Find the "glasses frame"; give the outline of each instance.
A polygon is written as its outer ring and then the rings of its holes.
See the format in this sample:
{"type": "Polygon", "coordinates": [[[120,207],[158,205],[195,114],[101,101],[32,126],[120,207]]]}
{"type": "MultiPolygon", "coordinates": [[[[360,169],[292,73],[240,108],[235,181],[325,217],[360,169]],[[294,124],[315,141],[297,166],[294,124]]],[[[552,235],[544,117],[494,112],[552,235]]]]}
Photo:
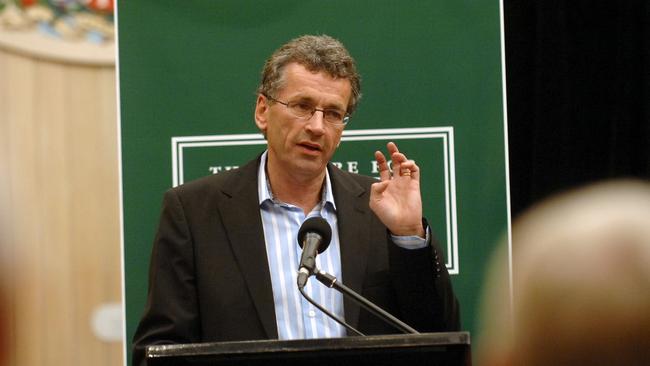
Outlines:
{"type": "MultiPolygon", "coordinates": [[[[323,120],[329,124],[333,126],[340,127],[346,126],[349,121],[350,117],[349,113],[345,113],[343,118],[341,122],[332,122],[328,121],[325,117],[325,109],[321,109],[313,107],[311,113],[307,116],[298,116],[294,114],[296,118],[307,120],[311,119],[317,111],[323,112],[323,120]]],[[[284,102],[265,94],[261,94],[265,97],[271,101],[284,105],[289,111],[293,111],[289,106],[290,102],[284,102]]]]}

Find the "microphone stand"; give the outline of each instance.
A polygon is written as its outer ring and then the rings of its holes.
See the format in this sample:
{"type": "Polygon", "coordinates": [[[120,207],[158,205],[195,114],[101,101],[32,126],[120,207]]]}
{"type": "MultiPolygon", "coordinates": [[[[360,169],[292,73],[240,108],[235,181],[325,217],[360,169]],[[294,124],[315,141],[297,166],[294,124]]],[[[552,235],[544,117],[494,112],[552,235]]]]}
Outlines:
{"type": "Polygon", "coordinates": [[[307,294],[304,290],[304,288],[299,286],[298,288],[303,297],[316,307],[321,311],[341,325],[345,327],[345,328],[359,336],[364,336],[366,335],[360,332],[332,313],[319,304],[309,296],[307,294]]]}
{"type": "Polygon", "coordinates": [[[315,269],[315,275],[318,280],[329,288],[333,288],[341,293],[345,296],[349,296],[354,301],[361,306],[389,324],[406,334],[421,334],[414,329],[390,314],[379,307],[354,291],[338,281],[334,276],[325,272],[315,269]]]}

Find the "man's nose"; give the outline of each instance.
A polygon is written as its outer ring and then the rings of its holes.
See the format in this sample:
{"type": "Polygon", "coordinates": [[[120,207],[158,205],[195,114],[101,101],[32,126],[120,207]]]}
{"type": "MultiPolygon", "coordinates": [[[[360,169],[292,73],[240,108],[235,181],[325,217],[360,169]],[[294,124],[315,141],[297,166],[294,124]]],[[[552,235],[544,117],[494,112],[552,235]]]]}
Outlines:
{"type": "Polygon", "coordinates": [[[314,110],[314,112],[307,122],[307,128],[313,132],[319,134],[324,133],[325,128],[324,111],[320,110],[314,110]]]}

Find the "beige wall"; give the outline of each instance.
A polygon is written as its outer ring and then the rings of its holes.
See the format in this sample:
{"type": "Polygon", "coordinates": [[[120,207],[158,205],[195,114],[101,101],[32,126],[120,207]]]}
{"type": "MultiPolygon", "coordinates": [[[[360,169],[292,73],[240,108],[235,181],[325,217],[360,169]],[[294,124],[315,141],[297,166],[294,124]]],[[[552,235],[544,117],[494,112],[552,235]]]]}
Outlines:
{"type": "Polygon", "coordinates": [[[102,304],[121,302],[117,128],[116,118],[115,67],[110,65],[78,64],[26,54],[0,45],[0,173],[0,211],[2,248],[1,252],[5,279],[10,285],[7,296],[9,300],[9,360],[11,365],[118,365],[122,363],[122,344],[118,341],[102,341],[93,332],[91,321],[94,310],[102,304]]]}

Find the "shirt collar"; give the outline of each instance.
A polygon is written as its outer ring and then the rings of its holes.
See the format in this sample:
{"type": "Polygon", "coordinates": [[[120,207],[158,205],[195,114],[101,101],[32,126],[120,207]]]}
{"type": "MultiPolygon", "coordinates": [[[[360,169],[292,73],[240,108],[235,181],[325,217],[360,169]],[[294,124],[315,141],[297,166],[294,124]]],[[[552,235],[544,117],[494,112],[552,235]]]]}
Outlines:
{"type": "MultiPolygon", "coordinates": [[[[260,207],[267,199],[275,203],[266,171],[266,165],[268,153],[268,150],[267,150],[262,154],[258,172],[258,194],[260,207]]],[[[321,205],[325,207],[325,203],[330,203],[333,209],[336,210],[336,207],[332,191],[331,182],[329,175],[329,171],[326,169],[325,181],[321,198],[321,205]]]]}

